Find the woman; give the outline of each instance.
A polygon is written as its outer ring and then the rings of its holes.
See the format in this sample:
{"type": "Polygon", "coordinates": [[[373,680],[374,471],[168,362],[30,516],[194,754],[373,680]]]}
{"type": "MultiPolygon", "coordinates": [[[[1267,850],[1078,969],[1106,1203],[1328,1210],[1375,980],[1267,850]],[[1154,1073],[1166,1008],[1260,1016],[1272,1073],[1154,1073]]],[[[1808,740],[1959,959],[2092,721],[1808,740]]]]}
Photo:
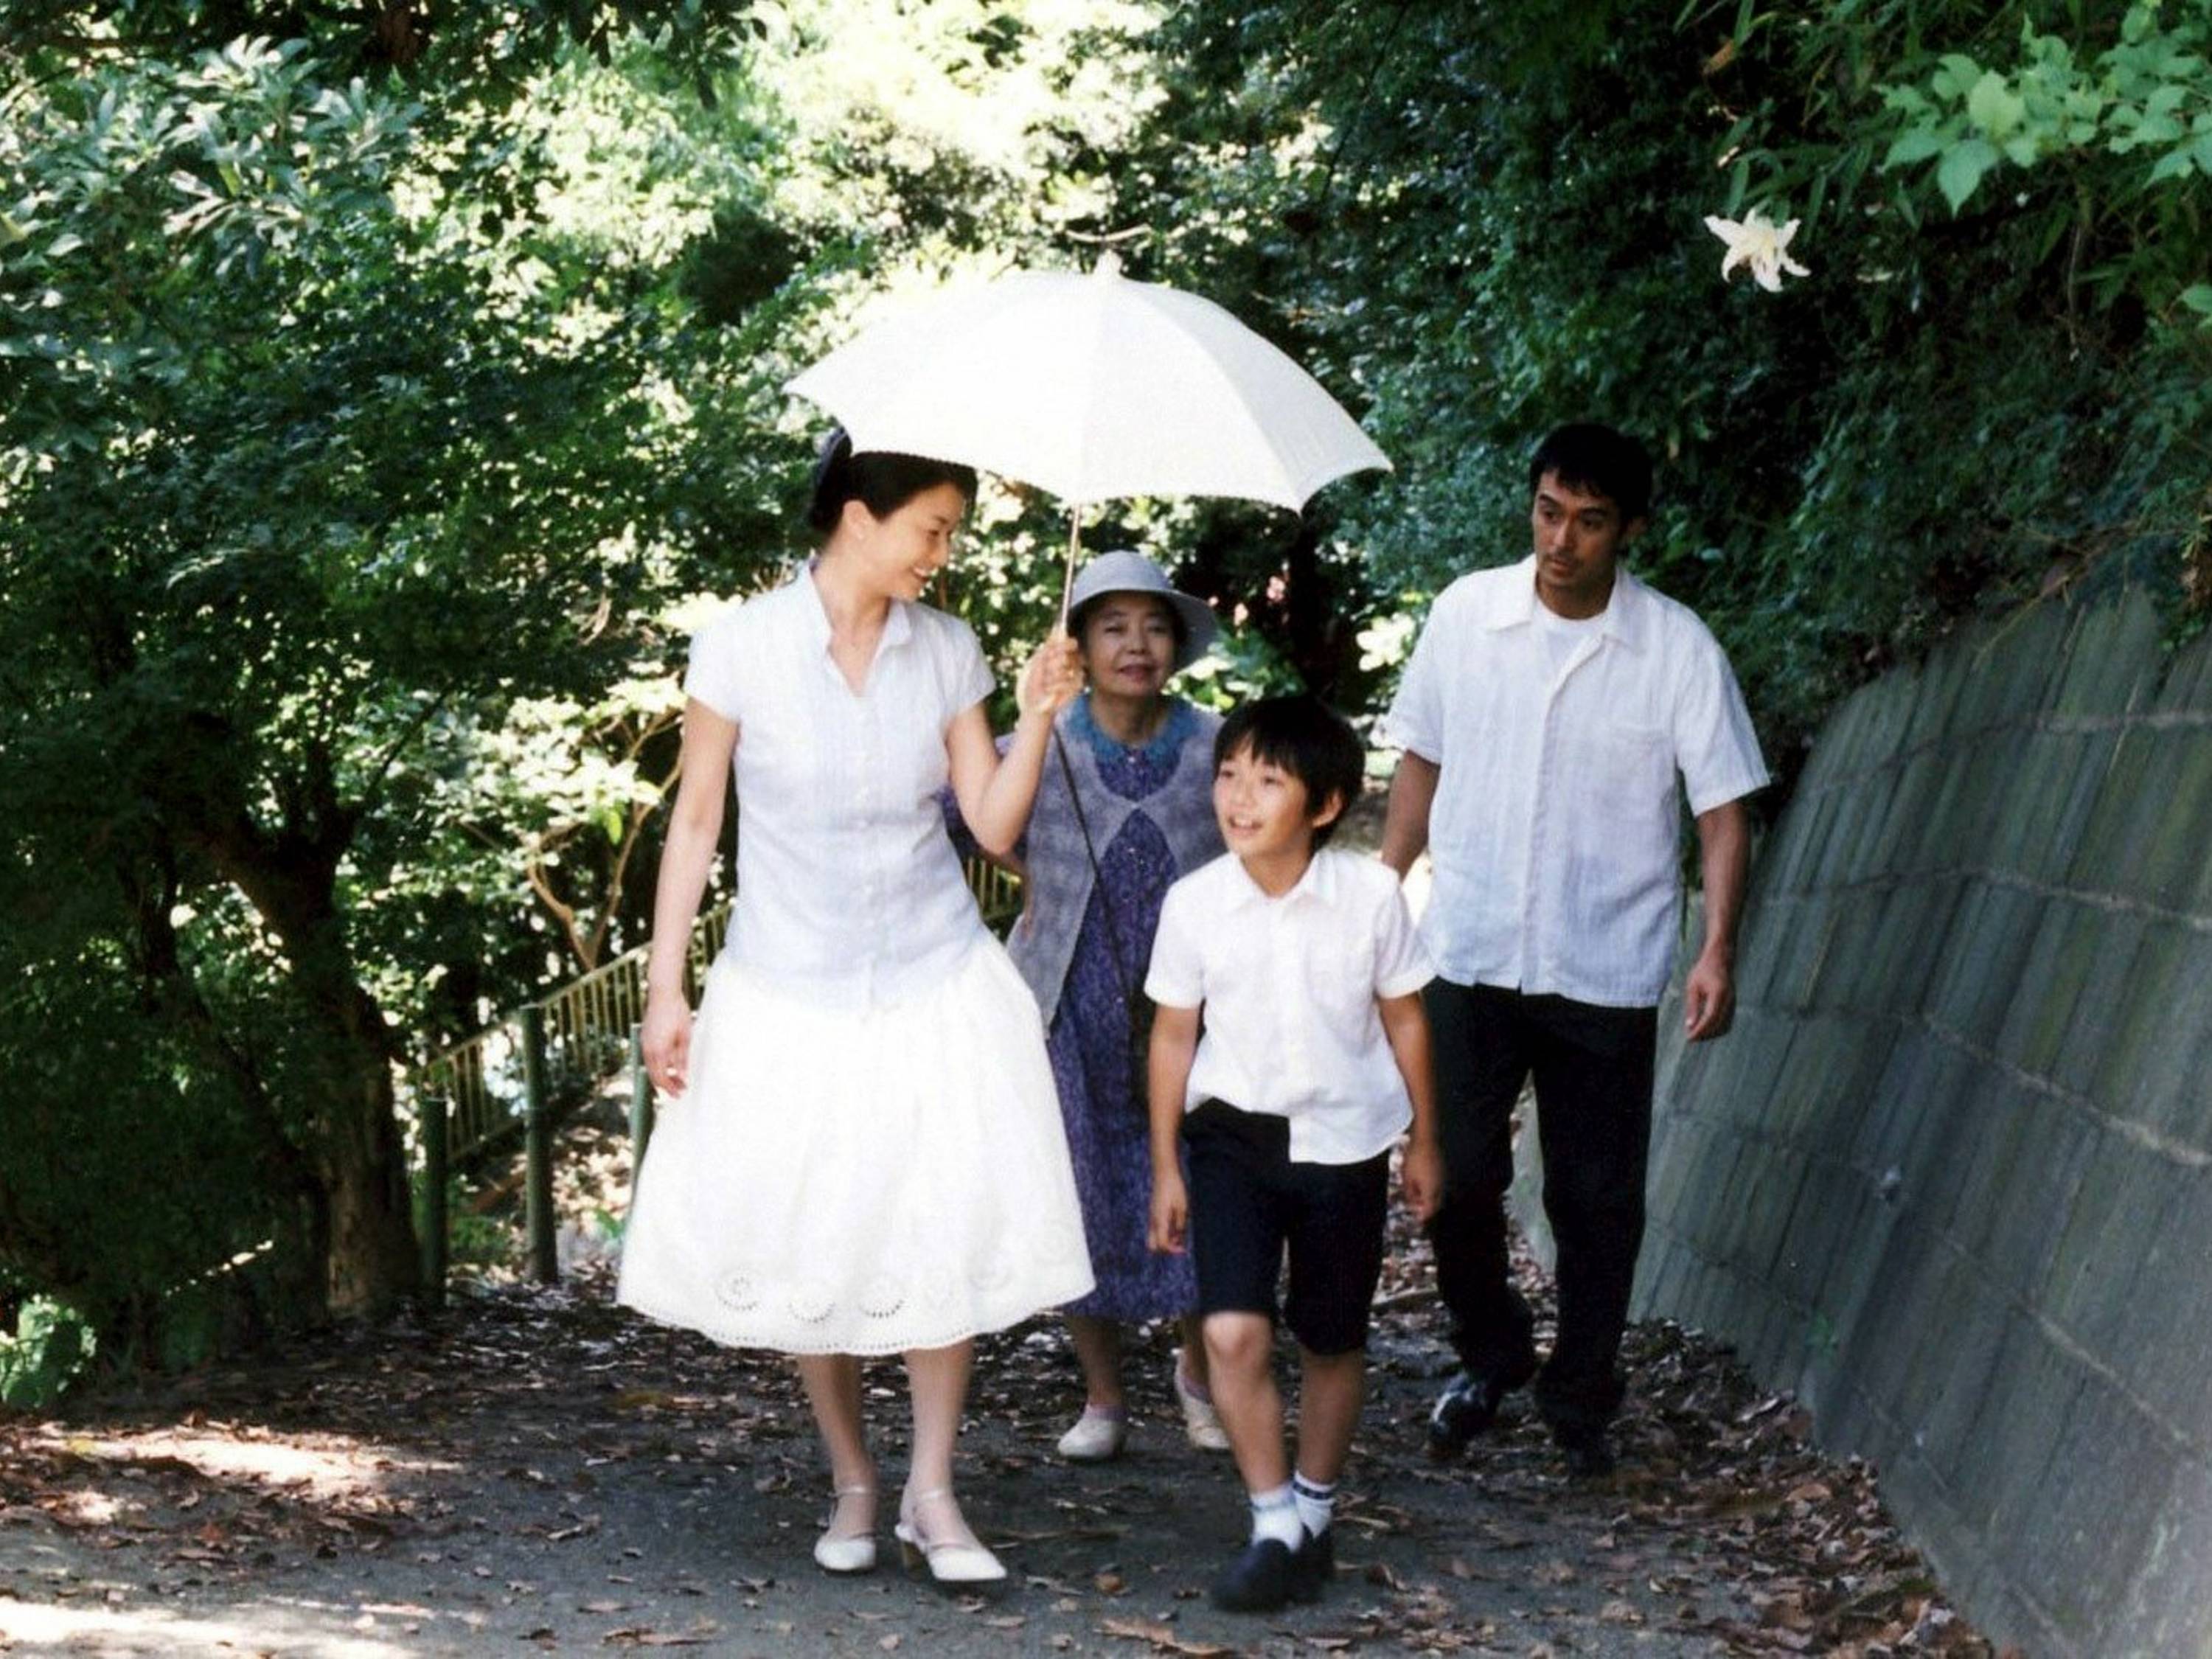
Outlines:
{"type": "Polygon", "coordinates": [[[1084,1411],[1057,1445],[1073,1461],[1102,1461],[1119,1455],[1127,1437],[1120,1324],[1174,1316],[1184,1322],[1174,1382],[1191,1442],[1211,1450],[1228,1448],[1206,1391],[1205,1351],[1195,1325],[1195,1282],[1188,1257],[1152,1254],[1146,1245],[1151,1170],[1137,1011],[1164,895],[1176,878],[1224,852],[1212,804],[1212,744],[1219,720],[1164,693],[1167,678],[1203,654],[1215,636],[1214,617],[1202,601],[1176,591],[1156,565],[1136,552],[1110,551],[1085,565],[1071,592],[1069,630],[1079,643],[1088,691],[1059,718],[1058,754],[1048,763],[1024,848],[1030,904],[1010,947],[1048,1026],[1048,1047],[1076,1176],[1097,1289],[1065,1308],[1086,1389],[1084,1411]]]}
{"type": "Polygon", "coordinates": [[[814,1557],[831,1573],[873,1567],[878,1474],[863,1431],[860,1355],[903,1353],[912,1399],[914,1445],[895,1535],[939,1583],[987,1590],[1004,1584],[1005,1569],[970,1532],[951,1491],[954,1446],[977,1332],[1000,1328],[1091,1287],[1077,1203],[1034,1001],[978,916],[935,801],[947,781],[985,847],[1011,847],[1029,816],[1054,714],[1080,684],[1073,644],[1048,642],[1023,672],[1018,726],[1001,759],[981,707],[993,680],[967,625],[917,601],[945,560],[975,482],[969,470],[906,456],[854,453],[841,431],[823,448],[809,516],[823,541],[815,561],[786,586],[724,611],[695,638],[686,684],[681,780],[659,877],[641,1046],[653,1082],[686,1103],[667,1115],[640,1172],[617,1294],[629,1306],[727,1343],[794,1353],[831,1467],[836,1504],[814,1557]],[[714,856],[732,769],[741,819],[737,904],[694,1024],[681,989],[686,943],[714,856]]]}

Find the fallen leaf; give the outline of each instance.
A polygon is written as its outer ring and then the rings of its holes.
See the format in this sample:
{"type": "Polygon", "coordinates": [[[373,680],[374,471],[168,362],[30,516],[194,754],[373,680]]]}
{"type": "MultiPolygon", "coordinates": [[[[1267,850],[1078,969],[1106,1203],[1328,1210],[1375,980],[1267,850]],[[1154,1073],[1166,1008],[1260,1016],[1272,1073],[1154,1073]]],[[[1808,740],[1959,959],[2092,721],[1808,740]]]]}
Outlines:
{"type": "Polygon", "coordinates": [[[1110,1619],[1103,1622],[1098,1628],[1107,1636],[1146,1643],[1160,1650],[1189,1656],[1188,1659],[1224,1659],[1237,1651],[1233,1648],[1216,1644],[1183,1641],[1170,1625],[1156,1622],[1110,1619]]]}

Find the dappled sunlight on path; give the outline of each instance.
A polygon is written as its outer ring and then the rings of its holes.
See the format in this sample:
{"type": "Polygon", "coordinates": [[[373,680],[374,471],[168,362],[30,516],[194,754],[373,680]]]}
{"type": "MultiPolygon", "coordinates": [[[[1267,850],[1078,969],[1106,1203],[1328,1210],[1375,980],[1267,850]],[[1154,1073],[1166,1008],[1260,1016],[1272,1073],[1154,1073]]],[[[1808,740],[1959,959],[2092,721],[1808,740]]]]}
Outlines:
{"type": "MultiPolygon", "coordinates": [[[[1064,1333],[1042,1322],[983,1342],[960,1474],[971,1518],[1015,1571],[1016,1589],[1000,1605],[948,1601],[890,1568],[859,1580],[828,1581],[806,1558],[827,1487],[797,1382],[787,1365],[649,1325],[611,1306],[604,1266],[555,1291],[516,1286],[460,1297],[447,1315],[300,1342],[284,1360],[196,1375],[165,1389],[84,1402],[64,1421],[0,1425],[0,1653],[407,1656],[683,1646],[726,1654],[1279,1654],[1367,1650],[1573,1655],[1987,1654],[1949,1612],[1881,1511],[1870,1470],[1821,1461],[1792,1401],[1761,1395],[1710,1346],[1666,1325],[1634,1329],[1619,1474],[1576,1486],[1521,1398],[1460,1464],[1438,1467],[1420,1455],[1425,1413],[1445,1366],[1425,1245],[1398,1217],[1372,1346],[1372,1395],[1340,1509],[1340,1572],[1322,1602],[1256,1621],[1214,1612],[1203,1589],[1243,1528],[1243,1501],[1228,1461],[1185,1445],[1168,1388],[1167,1332],[1133,1344],[1131,1448],[1115,1464],[1076,1468],[1049,1451],[1080,1396],[1064,1333]]],[[[886,1483],[903,1474],[903,1388],[889,1362],[868,1368],[869,1407],[886,1483]]]]}
{"type": "Polygon", "coordinates": [[[157,1609],[131,1613],[101,1607],[27,1604],[11,1601],[0,1601],[0,1641],[25,1644],[31,1651],[149,1656],[153,1659],[199,1659],[202,1655],[233,1659],[240,1655],[313,1653],[320,1659],[404,1659],[422,1650],[410,1643],[370,1633],[341,1634],[330,1629],[333,1608],[280,1605],[248,1606],[214,1617],[182,1616],[157,1609]]]}

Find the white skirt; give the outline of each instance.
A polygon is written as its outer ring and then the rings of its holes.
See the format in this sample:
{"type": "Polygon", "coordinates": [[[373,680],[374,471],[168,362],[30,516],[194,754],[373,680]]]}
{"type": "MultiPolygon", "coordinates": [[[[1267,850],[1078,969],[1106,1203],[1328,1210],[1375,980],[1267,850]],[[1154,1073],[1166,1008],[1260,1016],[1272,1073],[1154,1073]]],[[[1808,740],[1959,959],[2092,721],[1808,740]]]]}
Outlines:
{"type": "Polygon", "coordinates": [[[1036,1002],[998,941],[985,934],[945,978],[896,1005],[858,1011],[803,1000],[726,959],[713,966],[694,1028],[687,1093],[665,1106],[637,1179],[623,1240],[617,1299],[656,1320],[697,1330],[724,1344],[809,1353],[882,1354],[946,1346],[1085,1295],[1093,1283],[1061,1120],[1036,1002]]]}

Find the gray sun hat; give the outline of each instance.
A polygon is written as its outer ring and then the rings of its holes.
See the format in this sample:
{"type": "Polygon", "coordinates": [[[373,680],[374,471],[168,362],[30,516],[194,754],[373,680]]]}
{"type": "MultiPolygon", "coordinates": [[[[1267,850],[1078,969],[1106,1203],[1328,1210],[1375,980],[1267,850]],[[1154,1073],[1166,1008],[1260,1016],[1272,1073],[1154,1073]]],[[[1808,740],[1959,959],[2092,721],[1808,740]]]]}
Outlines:
{"type": "Polygon", "coordinates": [[[1211,649],[1218,631],[1217,618],[1206,602],[1173,588],[1164,573],[1150,559],[1133,550],[1120,550],[1101,553],[1086,562],[1075,578],[1069,597],[1068,611],[1072,622],[1087,602],[1111,594],[1129,593],[1155,597],[1165,602],[1182,621],[1182,636],[1172,662],[1173,672],[1188,667],[1211,649]]]}

